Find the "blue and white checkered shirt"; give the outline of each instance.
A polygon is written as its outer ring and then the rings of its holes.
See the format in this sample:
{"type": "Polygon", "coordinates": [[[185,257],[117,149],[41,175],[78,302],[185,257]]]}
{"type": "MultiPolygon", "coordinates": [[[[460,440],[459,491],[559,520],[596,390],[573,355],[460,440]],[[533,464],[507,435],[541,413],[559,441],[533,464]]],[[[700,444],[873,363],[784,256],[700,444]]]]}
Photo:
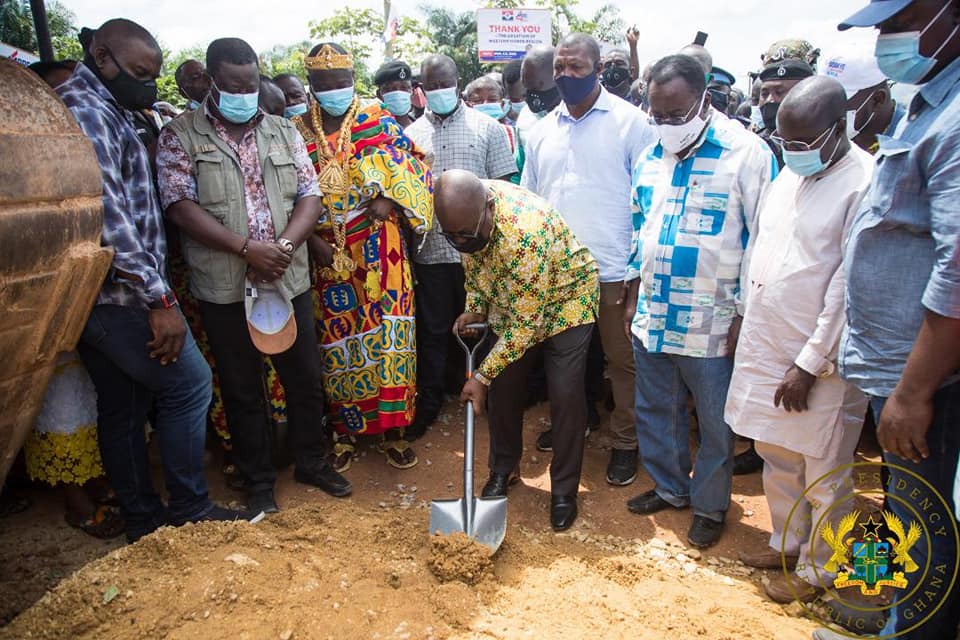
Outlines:
{"type": "Polygon", "coordinates": [[[56,91],[93,145],[102,176],[104,214],[102,244],[112,246],[115,251],[112,265],[96,301],[97,306],[106,304],[143,308],[159,299],[169,288],[166,279],[166,239],[148,154],[129,119],[130,115],[119,106],[109,91],[87,67],[80,62],[71,78],[58,87],[56,91]]]}
{"type": "Polygon", "coordinates": [[[655,142],[643,155],[634,170],[633,210],[633,242],[625,280],[642,279],[632,331],[649,352],[699,357],[727,356],[726,337],[734,317],[743,313],[740,297],[741,278],[746,279],[748,265],[745,256],[749,237],[755,229],[761,195],[777,174],[776,160],[765,143],[756,135],[711,109],[710,123],[692,151],[682,160],[655,142]]]}

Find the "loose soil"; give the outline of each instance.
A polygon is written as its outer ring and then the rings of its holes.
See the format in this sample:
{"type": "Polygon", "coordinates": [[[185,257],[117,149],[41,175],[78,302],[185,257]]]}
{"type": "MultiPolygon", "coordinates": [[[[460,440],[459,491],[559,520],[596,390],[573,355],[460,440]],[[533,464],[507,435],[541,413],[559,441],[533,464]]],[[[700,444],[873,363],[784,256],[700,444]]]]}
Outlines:
{"type": "MultiPolygon", "coordinates": [[[[531,443],[521,467],[523,482],[510,490],[507,539],[495,555],[461,535],[442,537],[428,535],[429,500],[458,496],[462,461],[462,415],[452,405],[426,437],[415,444],[421,464],[408,472],[390,468],[370,445],[347,474],[354,483],[354,498],[339,501],[292,481],[290,469],[282,472],[277,492],[283,511],[259,523],[208,523],[163,529],[131,546],[97,541],[66,526],[55,494],[34,491],[32,510],[0,521],[0,619],[0,639],[140,638],[253,640],[410,638],[501,639],[598,637],[603,639],[726,638],[806,639],[817,625],[767,600],[762,593],[761,574],[735,562],[737,550],[768,543],[769,523],[758,474],[736,479],[727,530],[720,544],[702,554],[683,545],[690,511],[670,511],[647,517],[632,516],[624,507],[625,500],[653,486],[644,474],[629,488],[610,488],[603,479],[610,446],[603,430],[588,439],[578,522],[568,533],[554,534],[549,528],[549,454],[536,452],[531,444],[547,422],[546,404],[527,411],[525,441],[531,443]]],[[[215,463],[208,470],[214,497],[225,504],[243,499],[224,485],[215,463]]],[[[477,461],[486,457],[486,427],[478,422],[477,461]]]]}

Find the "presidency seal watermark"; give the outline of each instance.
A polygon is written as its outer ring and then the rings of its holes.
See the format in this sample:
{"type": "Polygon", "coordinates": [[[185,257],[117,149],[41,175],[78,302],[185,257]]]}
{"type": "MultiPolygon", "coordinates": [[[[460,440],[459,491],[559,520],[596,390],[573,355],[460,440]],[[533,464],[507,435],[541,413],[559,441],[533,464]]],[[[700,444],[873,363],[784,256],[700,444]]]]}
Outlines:
{"type": "Polygon", "coordinates": [[[906,467],[880,462],[859,462],[835,468],[809,485],[788,514],[781,542],[782,568],[799,601],[797,585],[804,581],[823,591],[818,599],[803,606],[807,615],[822,623],[842,627],[853,637],[866,633],[879,635],[893,607],[910,628],[877,637],[890,640],[922,627],[943,605],[960,573],[960,536],[949,502],[925,479],[906,467]],[[809,547],[794,570],[788,569],[787,556],[796,555],[797,550],[788,548],[788,540],[808,539],[809,547]]]}

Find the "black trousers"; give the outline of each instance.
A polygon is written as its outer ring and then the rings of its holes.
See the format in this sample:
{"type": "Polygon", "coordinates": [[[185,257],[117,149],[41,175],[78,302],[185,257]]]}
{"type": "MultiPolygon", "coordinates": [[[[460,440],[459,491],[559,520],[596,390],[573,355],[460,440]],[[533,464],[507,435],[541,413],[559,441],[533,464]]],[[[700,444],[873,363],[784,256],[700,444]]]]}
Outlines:
{"type": "Polygon", "coordinates": [[[417,283],[415,290],[417,343],[417,386],[418,390],[417,415],[433,421],[442,405],[452,328],[455,320],[463,312],[465,303],[464,272],[460,263],[438,264],[415,264],[417,283]]]}
{"type": "MultiPolygon", "coordinates": [[[[217,304],[200,301],[202,319],[216,363],[233,450],[232,460],[244,478],[248,489],[253,492],[273,487],[276,476],[271,457],[271,425],[263,378],[263,356],[254,346],[249,336],[243,303],[217,304]]],[[[288,423],[293,437],[297,466],[305,470],[323,467],[329,440],[324,428],[325,401],[311,295],[309,291],[292,299],[297,327],[297,340],[287,352],[270,356],[286,393],[288,423]]]]}
{"type": "MultiPolygon", "coordinates": [[[[605,396],[604,378],[605,356],[600,336],[599,328],[595,324],[589,347],[586,365],[585,386],[585,394],[588,404],[594,404],[603,400],[605,396]]],[[[532,367],[527,382],[528,396],[535,398],[547,397],[547,383],[542,354],[539,354],[532,367]]]]}
{"type": "Polygon", "coordinates": [[[533,347],[492,381],[488,398],[490,441],[489,465],[492,472],[510,474],[517,466],[523,453],[522,440],[523,413],[527,378],[539,352],[543,355],[549,397],[553,437],[553,455],[550,469],[552,494],[558,496],[577,496],[582,464],[586,422],[585,373],[588,352],[594,325],[592,323],[565,330],[533,347]]]}

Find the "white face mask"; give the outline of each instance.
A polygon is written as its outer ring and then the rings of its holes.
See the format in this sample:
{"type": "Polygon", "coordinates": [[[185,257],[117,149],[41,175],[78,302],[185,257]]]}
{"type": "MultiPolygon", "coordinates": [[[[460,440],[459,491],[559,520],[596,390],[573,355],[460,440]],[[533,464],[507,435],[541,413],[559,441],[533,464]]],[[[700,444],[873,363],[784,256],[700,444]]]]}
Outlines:
{"type": "MultiPolygon", "coordinates": [[[[679,125],[654,123],[657,129],[662,146],[671,153],[677,154],[690,146],[697,140],[708,123],[700,114],[707,94],[705,92],[700,100],[691,108],[691,112],[696,111],[695,115],[687,121],[679,125]]],[[[690,112],[684,118],[690,118],[690,112]]]]}
{"type": "Polygon", "coordinates": [[[866,122],[860,128],[856,128],[855,124],[856,118],[861,109],[871,101],[876,92],[874,90],[868,97],[856,110],[847,110],[846,115],[846,132],[847,136],[851,141],[856,138],[869,124],[877,112],[872,112],[866,122]]]}

